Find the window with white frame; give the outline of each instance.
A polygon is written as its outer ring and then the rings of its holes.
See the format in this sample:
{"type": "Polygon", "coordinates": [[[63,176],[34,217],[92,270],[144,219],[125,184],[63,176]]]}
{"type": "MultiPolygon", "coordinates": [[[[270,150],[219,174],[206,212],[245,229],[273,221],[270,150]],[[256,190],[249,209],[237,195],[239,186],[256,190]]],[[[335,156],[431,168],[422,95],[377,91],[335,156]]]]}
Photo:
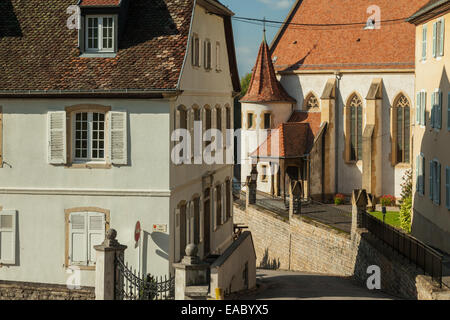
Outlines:
{"type": "Polygon", "coordinates": [[[10,265],[14,265],[16,262],[16,219],[17,212],[12,210],[4,210],[0,212],[0,264],[10,265]]]}
{"type": "Polygon", "coordinates": [[[127,142],[127,113],[123,111],[107,111],[109,108],[101,108],[89,110],[85,108],[76,106],[73,110],[71,106],[65,109],[68,111],[52,111],[48,112],[48,163],[56,165],[88,164],[92,163],[96,165],[114,164],[115,165],[126,165],[128,161],[127,142]],[[69,121],[67,121],[69,128],[66,128],[66,114],[69,121]]]}
{"type": "Polygon", "coordinates": [[[192,65],[196,67],[200,67],[200,40],[198,35],[197,34],[193,34],[192,41],[192,49],[191,53],[192,59],[192,65]]]}
{"type": "Polygon", "coordinates": [[[444,17],[433,23],[433,57],[442,57],[444,54],[444,40],[445,26],[445,22],[444,17]]]}
{"type": "Polygon", "coordinates": [[[419,194],[423,196],[425,193],[425,158],[423,154],[419,154],[416,159],[416,190],[419,194]]]}
{"type": "Polygon", "coordinates": [[[75,121],[73,126],[74,132],[73,136],[74,138],[74,161],[105,161],[105,113],[91,112],[80,112],[75,114],[73,121],[75,121]]]}
{"type": "Polygon", "coordinates": [[[115,21],[114,16],[86,16],[86,52],[114,52],[115,48],[116,35],[115,34],[115,21]]]}
{"type": "Polygon", "coordinates": [[[442,125],[442,92],[438,89],[436,89],[433,93],[431,99],[431,103],[432,107],[431,112],[431,127],[435,129],[440,130],[442,125]]]}
{"type": "Polygon", "coordinates": [[[432,201],[437,205],[440,205],[440,187],[441,165],[436,158],[435,160],[430,161],[430,174],[429,178],[430,184],[430,189],[429,196],[432,201]]]}
{"type": "Polygon", "coordinates": [[[427,25],[424,25],[422,29],[422,61],[425,61],[427,57],[427,25]]]}
{"type": "Polygon", "coordinates": [[[427,94],[424,90],[421,91],[417,93],[416,102],[416,123],[419,125],[425,126],[426,122],[426,100],[427,94]]]}
{"type": "Polygon", "coordinates": [[[70,214],[68,222],[69,238],[69,254],[68,259],[70,265],[89,266],[95,266],[96,256],[94,246],[101,244],[105,238],[106,222],[104,213],[96,212],[74,212],[70,214]]]}
{"type": "Polygon", "coordinates": [[[207,70],[211,70],[212,66],[211,59],[211,41],[207,39],[204,42],[204,55],[203,53],[204,59],[204,68],[207,70]]]}

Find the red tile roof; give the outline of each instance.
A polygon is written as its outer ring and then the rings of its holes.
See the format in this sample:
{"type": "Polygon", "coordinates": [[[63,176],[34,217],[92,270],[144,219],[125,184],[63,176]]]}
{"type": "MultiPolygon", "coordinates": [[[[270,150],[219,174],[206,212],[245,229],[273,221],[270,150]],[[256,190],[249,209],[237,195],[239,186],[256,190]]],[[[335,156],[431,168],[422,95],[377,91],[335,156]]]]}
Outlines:
{"type": "Polygon", "coordinates": [[[78,47],[78,31],[69,29],[66,25],[70,15],[66,11],[70,5],[76,5],[79,0],[54,0],[50,1],[34,0],[9,0],[0,2],[0,11],[7,22],[0,22],[0,90],[100,90],[133,89],[176,89],[185,55],[194,0],[162,0],[158,1],[138,0],[130,1],[126,26],[119,42],[119,49],[116,58],[81,58],[78,47]]]}
{"type": "Polygon", "coordinates": [[[311,0],[298,0],[286,21],[292,24],[281,28],[271,47],[272,56],[276,58],[276,70],[321,69],[394,69],[414,68],[415,46],[415,27],[404,20],[428,2],[430,0],[375,0],[371,2],[364,0],[329,0],[325,1],[311,0]],[[366,23],[345,26],[338,24],[359,23],[367,21],[370,16],[367,12],[370,5],[377,5],[381,10],[381,28],[377,30],[362,30],[366,23]],[[325,26],[309,26],[304,24],[322,24],[325,26]],[[394,19],[397,21],[387,22],[394,19]]]}
{"type": "Polygon", "coordinates": [[[276,130],[278,130],[278,136],[271,136],[277,133],[273,131],[270,133],[265,141],[252,153],[252,157],[292,158],[300,157],[310,152],[314,144],[315,136],[319,133],[321,121],[321,117],[320,113],[294,112],[286,123],[281,124],[276,130]],[[278,149],[276,146],[272,146],[272,142],[278,141],[278,149]]]}
{"type": "Polygon", "coordinates": [[[122,0],[81,0],[80,6],[119,6],[121,1],[122,0]]]}
{"type": "Polygon", "coordinates": [[[294,103],[295,101],[285,90],[277,80],[269,50],[266,40],[264,39],[260,47],[256,63],[253,72],[249,88],[245,96],[241,100],[241,102],[290,102],[294,103]]]}

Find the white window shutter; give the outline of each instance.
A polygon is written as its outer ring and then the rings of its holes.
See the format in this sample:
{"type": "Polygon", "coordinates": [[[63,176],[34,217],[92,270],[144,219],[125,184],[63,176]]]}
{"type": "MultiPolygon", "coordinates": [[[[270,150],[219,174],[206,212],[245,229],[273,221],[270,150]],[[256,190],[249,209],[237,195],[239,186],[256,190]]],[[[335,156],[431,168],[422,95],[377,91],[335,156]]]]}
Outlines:
{"type": "Polygon", "coordinates": [[[433,52],[432,50],[433,57],[436,57],[437,53],[437,22],[433,23],[433,52]]]}
{"type": "Polygon", "coordinates": [[[445,24],[445,18],[441,19],[440,33],[439,38],[439,55],[442,56],[444,55],[444,46],[445,24]]]}
{"type": "Polygon", "coordinates": [[[127,113],[114,111],[109,113],[110,115],[110,135],[109,133],[110,139],[110,158],[112,164],[121,165],[127,165],[128,161],[127,156],[127,113]]]}
{"type": "Polygon", "coordinates": [[[64,164],[67,162],[66,141],[66,111],[57,111],[55,112],[48,112],[48,162],[51,164],[64,164]]]}
{"type": "Polygon", "coordinates": [[[87,217],[88,219],[88,240],[87,238],[88,244],[88,252],[89,264],[92,265],[96,262],[96,252],[93,246],[100,245],[104,241],[105,237],[105,230],[106,226],[105,215],[106,214],[100,213],[93,212],[95,213],[89,213],[87,217]]]}
{"type": "Polygon", "coordinates": [[[0,263],[10,265],[14,265],[16,262],[16,218],[17,212],[13,210],[5,210],[0,212],[0,263]]]}
{"type": "Polygon", "coordinates": [[[88,262],[87,249],[87,212],[80,212],[78,213],[72,213],[70,216],[69,225],[69,262],[76,265],[85,264],[88,262]]]}

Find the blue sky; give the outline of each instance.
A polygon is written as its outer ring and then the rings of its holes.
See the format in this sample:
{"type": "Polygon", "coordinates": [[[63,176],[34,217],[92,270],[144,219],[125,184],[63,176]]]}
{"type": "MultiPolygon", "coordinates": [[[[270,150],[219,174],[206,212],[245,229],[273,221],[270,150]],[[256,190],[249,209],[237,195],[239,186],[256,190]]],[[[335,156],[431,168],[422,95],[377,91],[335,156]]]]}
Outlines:
{"type": "MultiPolygon", "coordinates": [[[[255,62],[257,53],[262,40],[262,25],[250,24],[233,20],[233,25],[235,40],[236,52],[240,77],[250,72],[255,62]]],[[[284,21],[295,0],[221,0],[222,3],[230,8],[234,12],[236,17],[245,17],[261,19],[264,17],[268,20],[284,21]]],[[[269,45],[279,28],[267,27],[267,40],[269,45]]]]}

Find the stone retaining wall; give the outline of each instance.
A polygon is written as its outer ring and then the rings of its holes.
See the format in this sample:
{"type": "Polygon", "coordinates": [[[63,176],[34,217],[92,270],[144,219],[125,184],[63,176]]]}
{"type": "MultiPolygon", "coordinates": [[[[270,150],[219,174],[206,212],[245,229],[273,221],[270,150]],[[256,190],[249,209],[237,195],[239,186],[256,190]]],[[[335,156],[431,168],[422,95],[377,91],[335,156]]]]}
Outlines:
{"type": "Polygon", "coordinates": [[[0,281],[0,300],[95,300],[95,292],[94,288],[83,288],[79,290],[70,290],[65,286],[46,284],[42,284],[19,282],[14,282],[0,281]]]}
{"type": "Polygon", "coordinates": [[[364,230],[357,230],[353,237],[345,233],[318,222],[303,217],[295,216],[289,221],[266,209],[251,204],[247,210],[242,205],[234,203],[234,222],[246,225],[252,233],[257,259],[257,267],[265,269],[277,269],[318,273],[341,276],[351,276],[365,286],[369,275],[367,271],[368,267],[375,265],[381,267],[381,290],[396,296],[409,299],[449,299],[450,291],[443,290],[432,284],[430,277],[423,276],[420,269],[418,269],[364,230]]]}

